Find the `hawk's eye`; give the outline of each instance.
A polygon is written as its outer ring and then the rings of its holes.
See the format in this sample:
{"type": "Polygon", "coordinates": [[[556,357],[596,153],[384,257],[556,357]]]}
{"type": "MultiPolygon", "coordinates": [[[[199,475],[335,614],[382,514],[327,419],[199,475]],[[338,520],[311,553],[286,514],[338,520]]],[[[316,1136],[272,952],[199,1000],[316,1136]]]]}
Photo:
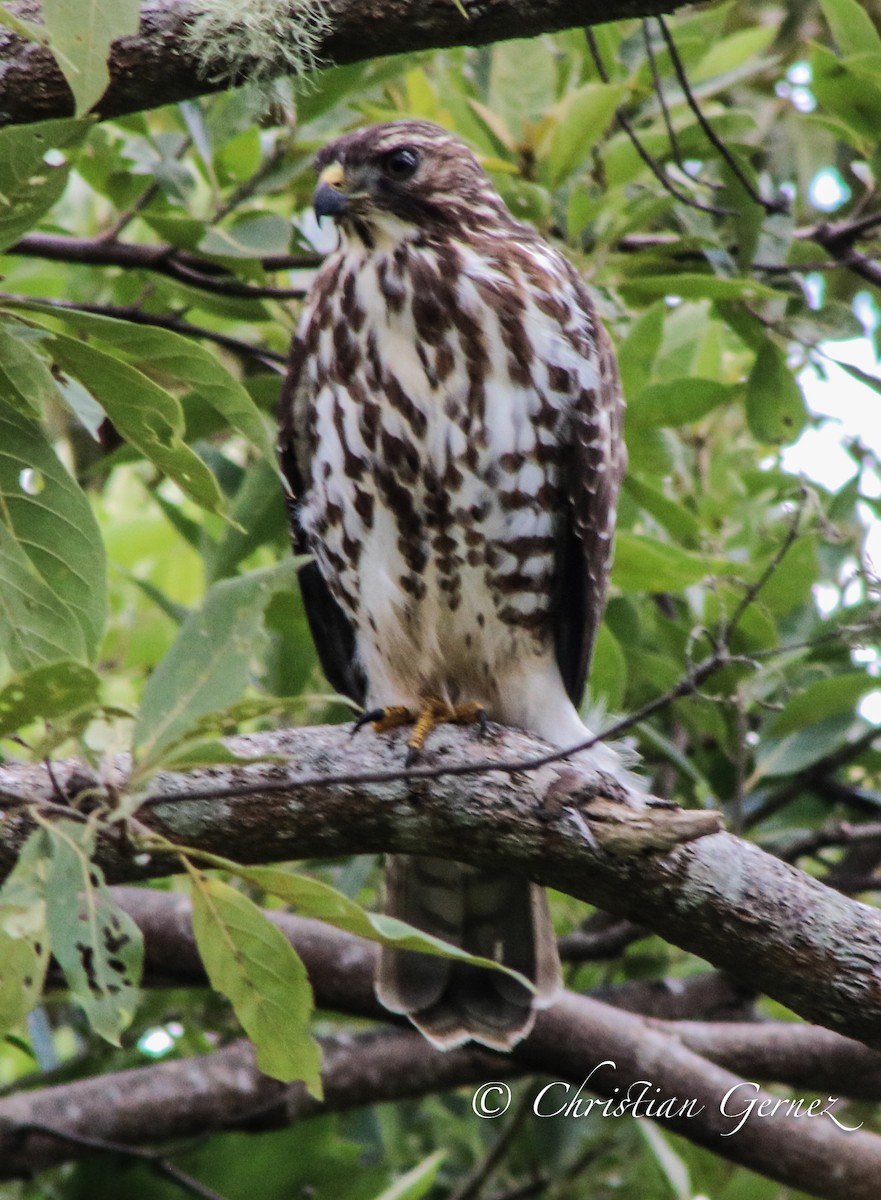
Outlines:
{"type": "Polygon", "coordinates": [[[395,182],[402,182],[411,178],[415,173],[419,165],[420,157],[417,151],[411,148],[402,148],[392,151],[386,155],[383,161],[383,168],[386,175],[395,182]]]}

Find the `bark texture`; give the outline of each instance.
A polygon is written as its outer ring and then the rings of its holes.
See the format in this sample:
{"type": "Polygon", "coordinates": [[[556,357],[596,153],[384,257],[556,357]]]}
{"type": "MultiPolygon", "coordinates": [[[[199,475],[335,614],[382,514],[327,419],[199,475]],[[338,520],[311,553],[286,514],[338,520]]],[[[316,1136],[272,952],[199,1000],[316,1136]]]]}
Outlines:
{"type": "MultiPolygon", "coordinates": [[[[380,56],[466,44],[473,45],[675,10],[685,0],[464,0],[467,21],[453,0],[327,0],[333,28],[318,50],[324,65],[342,65],[380,56]]],[[[230,78],[228,63],[218,62],[202,72],[182,48],[188,15],[198,11],[198,0],[151,0],[142,7],[139,36],[118,40],[111,53],[111,83],[95,111],[102,117],[117,116],[191,98],[230,86],[238,80],[230,78]]],[[[72,95],[50,51],[0,26],[0,125],[25,123],[72,115],[72,95]]],[[[33,2],[10,5],[13,12],[34,15],[33,2]]]]}
{"type": "MultiPolygon", "coordinates": [[[[881,1048],[881,912],[845,896],[747,842],[721,831],[717,813],[687,811],[630,793],[606,778],[590,778],[560,761],[529,770],[512,770],[511,764],[547,749],[528,735],[495,727],[490,743],[478,743],[469,732],[449,727],[433,738],[431,765],[402,773],[405,735],[351,737],[345,727],[310,727],[229,740],[238,753],[286,755],[288,761],[157,776],[138,816],[140,823],[174,842],[254,863],[317,856],[382,852],[423,853],[517,872],[635,922],[745,980],[805,1018],[881,1048]]],[[[28,803],[58,804],[44,766],[0,765],[0,862],[0,875],[7,873],[30,827],[28,803]]],[[[171,874],[180,868],[176,856],[143,853],[143,846],[124,841],[117,828],[101,847],[98,860],[113,883],[171,874]]],[[[74,794],[96,783],[81,763],[69,762],[54,768],[62,789],[74,794]]],[[[125,763],[118,763],[116,784],[124,785],[125,763]]]]}

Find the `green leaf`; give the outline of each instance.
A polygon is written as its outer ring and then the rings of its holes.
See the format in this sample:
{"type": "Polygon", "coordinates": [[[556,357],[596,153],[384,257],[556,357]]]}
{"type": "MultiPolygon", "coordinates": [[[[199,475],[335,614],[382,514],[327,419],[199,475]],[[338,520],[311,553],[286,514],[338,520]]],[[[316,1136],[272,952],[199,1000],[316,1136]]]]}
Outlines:
{"type": "Polygon", "coordinates": [[[23,671],[38,663],[60,659],[91,659],[96,655],[104,626],[106,611],[106,566],[102,540],[88,500],[60,463],[39,429],[0,401],[0,644],[15,671],[23,671]]]}
{"type": "Polygon", "coordinates": [[[874,23],[862,3],[857,0],[820,0],[820,6],[829,25],[830,30],[843,55],[856,55],[866,52],[881,52],[881,37],[874,23]]]}
{"type": "Polygon", "coordinates": [[[788,701],[784,709],[770,721],[767,731],[771,737],[781,737],[803,728],[842,714],[854,716],[857,703],[867,693],[878,687],[878,680],[863,672],[848,672],[843,674],[817,680],[810,684],[788,701]]]}
{"type": "Polygon", "coordinates": [[[434,1152],[397,1180],[379,1195],[375,1200],[422,1200],[431,1190],[445,1155],[445,1151],[439,1150],[434,1152]]]}
{"type": "Polygon", "coordinates": [[[731,401],[737,389],[710,379],[684,378],[668,382],[649,385],[629,399],[626,417],[629,430],[649,426],[678,426],[699,420],[717,407],[731,401]]]}
{"type": "Polygon", "coordinates": [[[288,941],[252,901],[228,885],[190,869],[193,882],[193,930],[211,985],[228,997],[245,1032],[256,1048],[258,1069],[283,1083],[302,1079],[311,1095],[321,1099],[320,1049],[308,1033],[314,1002],[305,968],[288,941]]]}
{"type": "Polygon", "coordinates": [[[601,624],[590,665],[589,681],[589,695],[591,703],[599,703],[606,711],[617,711],[624,702],[627,680],[627,660],[620,645],[606,624],[601,624]]]}
{"type": "Polygon", "coordinates": [[[94,707],[98,702],[99,679],[96,674],[86,666],[69,660],[39,666],[15,678],[0,690],[0,735],[15,733],[37,719],[50,721],[85,708],[94,707]]]}
{"type": "Polygon", "coordinates": [[[659,490],[650,486],[632,472],[625,478],[624,491],[629,495],[679,542],[691,547],[700,544],[702,532],[700,523],[693,513],[682,504],[670,499],[659,490]]]}
{"type": "Polygon", "coordinates": [[[644,388],[650,379],[653,366],[661,346],[666,308],[664,301],[659,301],[651,306],[632,323],[626,337],[618,346],[618,359],[622,385],[625,395],[628,399],[644,388]]]}
{"type": "Polygon", "coordinates": [[[14,306],[26,311],[40,313],[64,324],[81,335],[88,335],[143,368],[170,376],[190,389],[222,416],[229,426],[247,438],[271,465],[275,467],[276,457],[273,438],[262,415],[247,391],[226,369],[215,355],[195,341],[176,332],[142,325],[96,314],[60,310],[34,302],[14,306]]]}
{"type": "Polygon", "coordinates": [[[101,404],[121,436],[177,483],[181,490],[203,508],[222,515],[224,511],[223,497],[214,476],[199,457],[183,441],[185,423],[181,407],[177,399],[134,367],[93,346],[65,335],[55,334],[49,343],[55,358],[67,371],[76,376],[101,404]]]}
{"type": "Polygon", "coordinates": [[[782,776],[799,772],[834,753],[848,741],[848,734],[854,723],[853,714],[845,713],[812,724],[780,739],[766,738],[759,744],[755,771],[747,782],[750,788],[754,787],[757,781],[768,776],[782,776]]]}
{"type": "Polygon", "coordinates": [[[47,846],[42,830],[38,829],[30,834],[22,847],[15,865],[0,889],[0,1035],[20,1022],[39,1000],[49,959],[49,940],[46,928],[46,862],[47,846]]]}
{"type": "Polygon", "coordinates": [[[71,163],[60,153],[63,148],[74,148],[83,140],[92,124],[90,119],[75,120],[53,120],[25,126],[10,126],[0,129],[0,249],[4,249],[18,240],[59,199],[66,185],[71,163]]]}
{"type": "Polygon", "coordinates": [[[732,278],[700,273],[681,273],[623,277],[620,287],[622,291],[642,295],[678,296],[687,299],[695,298],[724,299],[778,299],[784,294],[769,286],[747,278],[732,278]]]}
{"type": "Polygon", "coordinates": [[[810,61],[812,72],[812,89],[822,106],[852,129],[859,137],[874,146],[877,140],[877,132],[881,122],[881,86],[855,69],[852,61],[842,60],[823,46],[815,45],[811,48],[810,61]]]}
{"type": "Polygon", "coordinates": [[[689,71],[689,79],[692,84],[736,70],[745,63],[757,60],[769,46],[777,34],[777,29],[773,24],[759,25],[741,29],[710,46],[707,52],[694,69],[689,71]]]}
{"type": "Polygon", "coordinates": [[[654,593],[667,591],[676,593],[712,574],[725,572],[731,566],[723,560],[707,558],[692,554],[673,545],[645,536],[623,531],[616,536],[613,583],[624,592],[648,591],[654,593]]]}
{"type": "Polygon", "coordinates": [[[421,931],[394,917],[367,912],[339,891],[320,881],[303,875],[290,873],[275,867],[257,867],[243,866],[225,858],[198,851],[200,859],[219,869],[224,869],[282,899],[301,914],[324,921],[335,927],[390,947],[418,951],[455,959],[507,973],[533,991],[533,985],[521,974],[492,960],[469,954],[462,949],[421,931]]]}
{"type": "Polygon", "coordinates": [[[536,122],[546,114],[554,100],[557,74],[554,50],[543,38],[534,38],[498,44],[492,49],[489,83],[489,107],[493,113],[498,115],[511,135],[519,142],[524,134],[524,122],[536,122]]]}
{"type": "Polygon", "coordinates": [[[99,868],[89,860],[96,842],[92,828],[72,821],[64,820],[52,823],[42,822],[51,849],[46,888],[46,913],[53,954],[63,970],[74,999],[82,1006],[94,1031],[116,1046],[120,1044],[120,1035],[128,1027],[135,1010],[143,958],[143,939],[137,924],[113,900],[99,868]]]}
{"type": "Polygon", "coordinates": [[[255,259],[265,255],[286,254],[290,247],[292,228],[290,221],[275,213],[249,214],[226,228],[211,227],[199,242],[198,248],[203,254],[221,257],[255,259]]]}
{"type": "Polygon", "coordinates": [[[747,383],[746,408],[750,430],[758,440],[777,444],[793,442],[808,421],[808,414],[803,396],[782,351],[770,341],[766,341],[760,349],[747,383]]]}
{"type": "Polygon", "coordinates": [[[147,683],[134,737],[138,777],[155,768],[169,748],[180,744],[181,737],[194,728],[201,717],[238,701],[251,676],[251,668],[266,638],[263,626],[264,609],[276,591],[295,586],[296,559],[281,565],[217,583],[209,591],[202,609],[189,615],[176,640],[147,683]]]}
{"type": "Polygon", "coordinates": [[[48,945],[41,958],[30,941],[12,937],[0,929],[0,1037],[19,1024],[37,1003],[41,994],[48,960],[48,945]]]}
{"type": "Polygon", "coordinates": [[[813,585],[819,579],[818,548],[816,538],[803,535],[788,551],[780,566],[763,587],[759,596],[760,604],[778,615],[788,613],[809,600],[813,585]]]}
{"type": "Polygon", "coordinates": [[[0,398],[4,398],[26,417],[40,417],[50,401],[59,399],[59,390],[48,367],[29,342],[34,340],[34,332],[17,322],[2,322],[0,326],[0,398]]]}
{"type": "Polygon", "coordinates": [[[585,162],[612,120],[617,109],[628,93],[628,88],[622,84],[589,83],[569,94],[563,103],[559,117],[553,129],[548,160],[548,170],[551,184],[557,186],[585,162]]]}
{"type": "Polygon", "coordinates": [[[140,0],[40,0],[44,26],[52,50],[74,96],[77,114],[85,113],[101,98],[109,82],[108,60],[112,43],[118,38],[135,36],[139,28],[140,0]]]}

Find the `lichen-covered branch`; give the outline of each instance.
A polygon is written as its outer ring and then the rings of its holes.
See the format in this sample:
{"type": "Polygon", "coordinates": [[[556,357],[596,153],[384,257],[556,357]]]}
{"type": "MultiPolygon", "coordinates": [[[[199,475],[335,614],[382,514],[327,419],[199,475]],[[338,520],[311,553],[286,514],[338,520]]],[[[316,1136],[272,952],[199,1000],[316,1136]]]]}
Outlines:
{"type": "MultiPolygon", "coordinates": [[[[478,0],[463,0],[469,18],[450,0],[326,0],[328,31],[315,47],[319,60],[327,64],[345,64],[379,56],[465,44],[474,45],[672,10],[681,6],[684,0],[478,0]]],[[[199,8],[197,0],[151,0],[142,6],[139,35],[116,42],[111,55],[111,84],[96,110],[103,116],[115,116],[203,95],[230,85],[229,61],[217,61],[200,71],[194,58],[185,51],[187,23],[199,8]]],[[[50,52],[0,26],[0,125],[23,123],[70,115],[73,110],[72,96],[50,52]]],[[[245,75],[254,69],[265,75],[267,63],[243,63],[245,75]]],[[[33,4],[20,3],[10,8],[33,12],[33,4]]],[[[277,66],[280,71],[287,66],[280,47],[277,66]]]]}
{"type": "MultiPolygon", "coordinates": [[[[404,747],[401,736],[352,738],[342,727],[315,727],[254,735],[230,741],[238,753],[287,755],[288,762],[218,768],[157,777],[152,784],[154,799],[138,813],[145,828],[181,844],[251,862],[386,851],[431,854],[497,868],[502,865],[635,922],[744,979],[808,1019],[881,1047],[881,913],[838,893],[744,840],[720,832],[716,813],[687,812],[631,794],[610,780],[591,778],[561,762],[511,774],[506,764],[546,749],[531,736],[495,727],[490,742],[478,743],[469,732],[451,728],[436,735],[425,771],[401,772],[404,747]],[[431,771],[472,769],[482,763],[498,769],[428,777],[431,771]]],[[[58,803],[44,767],[3,765],[0,778],[0,875],[8,872],[31,825],[26,806],[32,802],[58,803]]],[[[125,841],[114,826],[114,836],[103,841],[98,858],[110,881],[125,882],[178,871],[178,859],[125,841]]],[[[80,763],[65,763],[54,770],[61,787],[73,793],[96,783],[80,763]]]]}

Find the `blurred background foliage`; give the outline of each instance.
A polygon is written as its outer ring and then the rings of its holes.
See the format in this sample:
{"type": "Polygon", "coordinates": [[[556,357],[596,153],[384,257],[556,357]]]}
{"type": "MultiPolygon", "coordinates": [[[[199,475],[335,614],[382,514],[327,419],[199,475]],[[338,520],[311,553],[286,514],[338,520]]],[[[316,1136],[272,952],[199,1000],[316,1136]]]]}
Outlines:
{"type": "MultiPolygon", "coordinates": [[[[0,746],[9,759],[78,752],[94,759],[136,745],[142,784],[163,763],[213,760],[218,732],[350,718],[319,672],[291,568],[282,494],[270,446],[282,370],[301,295],[334,236],[311,215],[312,154],[331,137],[360,123],[421,116],[456,130],[476,150],[513,212],[563,246],[590,282],[618,349],[628,401],[630,471],[620,511],[616,566],[586,704],[624,715],[671,689],[724,632],[750,584],[776,566],[739,620],[731,644],[738,661],[630,732],[655,791],[688,806],[720,806],[731,827],[784,854],[797,836],[830,821],[878,818],[878,586],[865,545],[877,532],[881,475],[878,285],[871,216],[881,211],[881,36],[854,0],[778,6],[739,1],[683,11],[669,25],[692,95],[656,22],[627,21],[593,30],[601,70],[582,30],[499,45],[369,61],[96,124],[83,120],[0,130],[0,192],[14,201],[0,213],[0,423],[0,746]],[[864,412],[864,430],[842,427],[807,404],[805,393],[864,412]],[[119,243],[158,250],[122,262],[119,243]],[[861,224],[853,237],[829,237],[838,224],[861,224]],[[692,99],[729,155],[710,141],[692,99]],[[843,462],[833,483],[823,467],[843,462]]],[[[445,1161],[397,1196],[441,1196],[480,1160],[493,1133],[471,1117],[467,1096],[455,1094],[368,1111],[261,1138],[218,1137],[176,1160],[228,1196],[378,1197],[393,1178],[444,1145],[445,1161]]],[[[496,1192],[552,1176],[540,1194],[559,1200],[587,1194],[644,1200],[673,1195],[760,1200],[794,1195],[677,1138],[646,1136],[640,1122],[525,1121],[491,1183],[496,1192]]],[[[225,1003],[203,991],[148,994],[118,1050],[104,1044],[60,992],[0,1043],[0,1085],[84,1075],[215,1046],[238,1033],[225,1003]]],[[[611,959],[570,967],[571,987],[694,974],[704,965],[656,937],[641,937],[611,959]]],[[[0,1189],[6,1198],[118,1196],[119,1166],[102,1159],[0,1189]]],[[[799,865],[872,902],[881,880],[836,849],[805,855],[799,865]]],[[[374,860],[306,866],[368,907],[376,901],[374,860]]],[[[130,1195],[164,1197],[178,1193],[139,1168],[125,1168],[130,1195]]],[[[584,921],[584,906],[558,896],[554,910],[562,934],[584,921]]]]}

